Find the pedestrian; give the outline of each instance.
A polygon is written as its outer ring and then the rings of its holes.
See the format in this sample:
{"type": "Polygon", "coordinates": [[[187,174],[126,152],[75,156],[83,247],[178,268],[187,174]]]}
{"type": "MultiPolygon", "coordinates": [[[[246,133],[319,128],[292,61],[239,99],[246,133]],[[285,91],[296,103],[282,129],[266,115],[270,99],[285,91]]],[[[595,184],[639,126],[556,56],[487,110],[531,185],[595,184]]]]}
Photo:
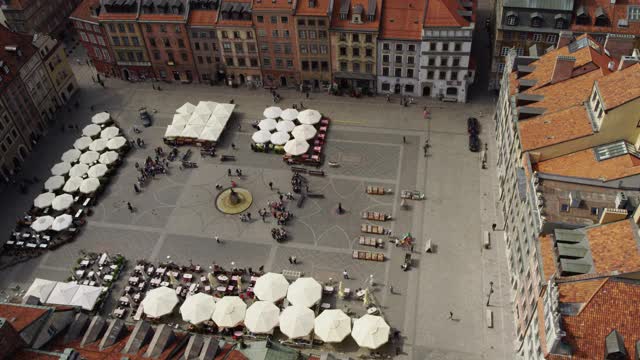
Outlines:
{"type": "Polygon", "coordinates": [[[262,218],[263,223],[264,222],[266,222],[265,218],[266,214],[266,211],[264,211],[260,214],[262,218]]]}
{"type": "Polygon", "coordinates": [[[87,58],[86,63],[89,67],[90,65],[90,60],[88,59],[87,58]]]}
{"type": "Polygon", "coordinates": [[[306,99],[309,99],[310,95],[308,90],[305,95],[306,99]]]}
{"type": "Polygon", "coordinates": [[[293,264],[297,264],[297,260],[296,256],[292,256],[292,258],[293,264]]]}
{"type": "Polygon", "coordinates": [[[136,193],[140,193],[140,190],[137,184],[134,183],[133,188],[134,186],[134,190],[136,193]]]}
{"type": "Polygon", "coordinates": [[[241,124],[238,124],[238,132],[242,132],[241,124]]]}
{"type": "Polygon", "coordinates": [[[345,279],[349,279],[349,276],[347,270],[344,270],[343,273],[343,278],[345,279]]]}
{"type": "Polygon", "coordinates": [[[129,202],[127,202],[127,207],[130,212],[133,213],[134,209],[131,203],[129,202]]]}
{"type": "Polygon", "coordinates": [[[241,174],[239,169],[236,169],[235,171],[237,176],[240,176],[241,174]]]}
{"type": "Polygon", "coordinates": [[[344,208],[343,210],[342,205],[340,201],[338,204],[338,213],[341,214],[344,212],[344,208]]]}
{"type": "Polygon", "coordinates": [[[230,168],[228,170],[228,176],[232,176],[232,172],[230,168]]]}
{"type": "Polygon", "coordinates": [[[221,242],[219,238],[219,236],[215,235],[214,240],[215,238],[216,243],[220,244],[221,242]]]}
{"type": "Polygon", "coordinates": [[[370,274],[369,279],[369,286],[373,286],[374,284],[374,279],[373,274],[370,274]]]}
{"type": "Polygon", "coordinates": [[[268,185],[271,191],[272,189],[273,191],[273,183],[271,182],[269,182],[268,185]]]}
{"type": "Polygon", "coordinates": [[[247,213],[247,217],[250,222],[251,219],[251,213],[247,213]]]}
{"type": "Polygon", "coordinates": [[[389,104],[390,100],[390,94],[386,94],[386,102],[388,102],[389,104]]]}
{"type": "Polygon", "coordinates": [[[404,144],[408,143],[406,141],[406,137],[404,136],[402,137],[403,143],[404,144]]]}
{"type": "Polygon", "coordinates": [[[401,349],[400,347],[396,347],[396,356],[399,356],[401,353],[401,349]]]}
{"type": "Polygon", "coordinates": [[[394,289],[392,285],[391,286],[390,284],[389,289],[390,294],[394,294],[394,289]]]}
{"type": "Polygon", "coordinates": [[[426,121],[427,118],[428,120],[429,114],[427,107],[425,106],[423,110],[423,117],[426,121]]]}
{"type": "Polygon", "coordinates": [[[153,90],[156,90],[155,84],[152,83],[152,86],[153,90]]]}
{"type": "Polygon", "coordinates": [[[303,102],[300,102],[299,110],[303,110],[304,108],[303,102]]]}
{"type": "Polygon", "coordinates": [[[259,268],[259,272],[263,272],[264,270],[264,265],[261,265],[259,268]]]}
{"type": "Polygon", "coordinates": [[[280,202],[284,201],[283,200],[283,196],[281,193],[279,196],[280,202]]]}
{"type": "Polygon", "coordinates": [[[453,320],[453,312],[450,311],[449,314],[449,320],[453,320]]]}
{"type": "Polygon", "coordinates": [[[233,143],[231,143],[231,146],[233,150],[236,150],[236,145],[233,143]]]}
{"type": "Polygon", "coordinates": [[[293,261],[291,256],[287,258],[289,259],[288,260],[290,264],[293,264],[293,261]]]}
{"type": "Polygon", "coordinates": [[[495,224],[494,222],[492,225],[492,230],[495,231],[497,226],[496,222],[495,224]]]}

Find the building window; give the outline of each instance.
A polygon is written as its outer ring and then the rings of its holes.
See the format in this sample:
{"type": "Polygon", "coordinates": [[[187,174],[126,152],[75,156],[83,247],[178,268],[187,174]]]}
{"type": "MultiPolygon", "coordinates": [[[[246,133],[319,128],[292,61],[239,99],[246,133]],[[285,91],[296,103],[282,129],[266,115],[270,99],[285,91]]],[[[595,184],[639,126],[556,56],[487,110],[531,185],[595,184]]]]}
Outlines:
{"type": "Polygon", "coordinates": [[[271,66],[271,62],[270,58],[263,58],[263,65],[267,67],[270,67],[271,66]]]}
{"type": "Polygon", "coordinates": [[[317,21],[317,25],[320,26],[325,26],[325,20],[321,19],[320,19],[318,20],[317,21]]]}
{"type": "Polygon", "coordinates": [[[556,43],[557,41],[557,35],[553,34],[549,34],[548,36],[547,34],[546,41],[548,43],[556,43]]]}
{"type": "Polygon", "coordinates": [[[347,48],[345,47],[340,47],[339,50],[339,55],[342,56],[346,56],[347,54],[347,48]]]}
{"type": "Polygon", "coordinates": [[[395,51],[403,51],[403,44],[396,44],[395,47],[395,51]]]}
{"type": "Polygon", "coordinates": [[[253,43],[249,43],[247,44],[248,52],[251,53],[256,53],[257,49],[255,44],[253,43]]]}
{"type": "Polygon", "coordinates": [[[166,52],[167,54],[168,60],[172,62],[176,62],[175,61],[174,55],[172,51],[168,51],[166,52]]]}
{"type": "Polygon", "coordinates": [[[229,66],[234,66],[233,58],[228,58],[224,59],[226,60],[226,65],[229,66]]]}
{"type": "Polygon", "coordinates": [[[224,39],[227,39],[228,37],[228,33],[226,31],[222,31],[221,33],[221,37],[224,39]]]}
{"type": "Polygon", "coordinates": [[[445,57],[441,57],[440,60],[439,65],[442,66],[447,66],[447,58],[445,57]]]}
{"type": "Polygon", "coordinates": [[[329,69],[329,65],[327,61],[321,61],[321,71],[328,71],[329,69]]]}
{"type": "Polygon", "coordinates": [[[315,26],[316,24],[316,23],[315,19],[309,19],[308,21],[308,25],[311,26],[315,26]]]}
{"type": "Polygon", "coordinates": [[[500,54],[502,56],[507,56],[509,54],[510,48],[508,47],[502,47],[500,54]]]}
{"type": "Polygon", "coordinates": [[[80,36],[83,41],[87,42],[89,41],[87,36],[86,33],[79,31],[80,36]]]}
{"type": "Polygon", "coordinates": [[[340,71],[348,71],[348,66],[347,62],[340,62],[340,71]]]}
{"type": "Polygon", "coordinates": [[[244,52],[243,44],[241,43],[235,43],[234,46],[235,50],[237,54],[243,54],[244,52]]]}
{"type": "Polygon", "coordinates": [[[435,42],[431,42],[429,45],[429,50],[432,51],[436,51],[436,44],[435,42]]]}
{"type": "Polygon", "coordinates": [[[383,64],[388,64],[389,62],[389,55],[385,54],[382,56],[382,60],[383,64]]]}
{"type": "Polygon", "coordinates": [[[302,39],[306,39],[306,31],[302,30],[299,30],[299,38],[302,39]]]}
{"type": "Polygon", "coordinates": [[[462,44],[460,43],[454,43],[454,51],[458,52],[462,50],[462,44]]]}
{"type": "Polygon", "coordinates": [[[381,89],[383,91],[390,91],[390,84],[386,82],[384,82],[383,84],[382,82],[381,89]]]}
{"type": "Polygon", "coordinates": [[[346,41],[346,33],[340,33],[339,36],[339,41],[346,41]]]}
{"type": "Polygon", "coordinates": [[[246,34],[246,38],[249,39],[253,39],[253,33],[251,31],[247,31],[246,34]]]}
{"type": "Polygon", "coordinates": [[[417,47],[413,44],[409,44],[411,45],[408,45],[408,51],[411,52],[415,52],[416,48],[417,47]]]}
{"type": "Polygon", "coordinates": [[[458,72],[456,71],[451,71],[450,76],[450,80],[458,80],[458,72]]]}
{"type": "Polygon", "coordinates": [[[507,25],[512,26],[516,26],[518,23],[518,17],[515,15],[511,15],[507,16],[507,25]]]}
{"type": "Polygon", "coordinates": [[[283,30],[283,37],[285,38],[289,38],[290,34],[289,30],[283,30]]]}
{"type": "Polygon", "coordinates": [[[319,39],[326,39],[327,37],[327,31],[321,30],[322,31],[318,31],[318,35],[319,39]]]}
{"type": "Polygon", "coordinates": [[[402,77],[402,69],[400,68],[396,68],[394,71],[395,78],[396,77],[402,77]]]}
{"type": "Polygon", "coordinates": [[[197,60],[199,64],[203,64],[204,62],[204,60],[202,56],[197,56],[197,60]]]}
{"type": "Polygon", "coordinates": [[[231,52],[232,50],[231,43],[225,42],[223,44],[223,52],[231,52]]]}
{"type": "Polygon", "coordinates": [[[280,19],[281,23],[286,24],[288,23],[288,17],[286,16],[282,16],[280,19]]]}
{"type": "Polygon", "coordinates": [[[212,64],[212,60],[211,56],[206,56],[206,60],[207,64],[212,64]]]}
{"type": "Polygon", "coordinates": [[[302,70],[304,71],[308,71],[309,69],[309,62],[307,61],[302,61],[301,66],[302,66],[302,70]]]}
{"type": "Polygon", "coordinates": [[[455,67],[459,67],[460,65],[460,58],[456,57],[454,58],[453,59],[452,66],[455,67]]]}
{"type": "Polygon", "coordinates": [[[372,43],[373,41],[373,36],[370,34],[366,34],[365,37],[365,43],[372,43]]]}
{"type": "Polygon", "coordinates": [[[434,78],[434,71],[428,71],[427,74],[427,79],[431,80],[432,79],[434,78]]]}
{"type": "Polygon", "coordinates": [[[534,16],[531,20],[531,26],[534,27],[541,27],[543,23],[543,18],[540,16],[534,16]]]}
{"type": "Polygon", "coordinates": [[[395,63],[398,64],[402,64],[402,57],[403,56],[397,55],[395,57],[395,63]]]}
{"type": "Polygon", "coordinates": [[[308,34],[309,34],[309,38],[312,39],[316,39],[317,37],[317,32],[315,31],[310,30],[308,34]]]}
{"type": "Polygon", "coordinates": [[[124,36],[122,37],[121,38],[122,42],[124,46],[128,46],[130,45],[129,40],[129,38],[125,36],[124,36]]]}
{"type": "Polygon", "coordinates": [[[266,35],[266,31],[262,29],[259,29],[258,32],[258,36],[261,37],[265,37],[266,35]]]}
{"type": "Polygon", "coordinates": [[[435,66],[435,57],[430,57],[427,62],[428,64],[428,66],[435,66]]]}
{"type": "Polygon", "coordinates": [[[538,42],[542,41],[542,34],[538,33],[534,33],[532,37],[532,39],[534,42],[538,42]]]}
{"type": "Polygon", "coordinates": [[[389,68],[387,67],[383,67],[382,70],[382,76],[389,76],[389,68]]]}
{"type": "Polygon", "coordinates": [[[125,31],[125,25],[123,24],[118,24],[118,31],[122,33],[126,32],[125,31]]]}
{"type": "Polygon", "coordinates": [[[240,67],[244,67],[246,66],[246,62],[245,58],[239,58],[238,61],[238,66],[240,67]]]}
{"type": "Polygon", "coordinates": [[[110,32],[115,32],[116,30],[115,25],[111,23],[109,23],[108,26],[110,32]]]}
{"type": "Polygon", "coordinates": [[[320,53],[323,54],[327,54],[328,52],[328,47],[325,45],[320,45],[320,53]]]}
{"type": "Polygon", "coordinates": [[[383,44],[382,49],[384,51],[389,51],[390,48],[389,43],[383,43],[382,46],[383,44]]]}
{"type": "Polygon", "coordinates": [[[293,68],[293,61],[288,59],[287,61],[286,59],[286,64],[287,68],[293,68]]]}
{"type": "Polygon", "coordinates": [[[414,69],[408,68],[410,69],[407,69],[406,77],[411,78],[415,77],[414,76],[414,69]]]}
{"type": "Polygon", "coordinates": [[[276,59],[276,68],[281,68],[283,67],[283,63],[282,59],[276,59]]]}
{"type": "Polygon", "coordinates": [[[505,63],[498,63],[498,67],[497,71],[500,75],[503,72],[505,67],[505,63]]]}
{"type": "Polygon", "coordinates": [[[360,49],[356,47],[357,48],[352,48],[352,56],[355,57],[359,57],[360,55],[360,49]]]}
{"type": "Polygon", "coordinates": [[[277,38],[278,36],[278,30],[272,30],[272,37],[277,38]]]}
{"type": "Polygon", "coordinates": [[[167,32],[166,25],[164,24],[160,24],[160,31],[163,32],[167,32]]]}
{"type": "Polygon", "coordinates": [[[210,50],[209,49],[209,43],[205,42],[203,44],[203,49],[206,51],[210,50]]]}
{"type": "Polygon", "coordinates": [[[559,18],[555,20],[555,28],[558,29],[565,29],[567,25],[566,26],[567,22],[563,18],[559,18]]]}
{"type": "Polygon", "coordinates": [[[257,58],[250,58],[250,63],[251,67],[259,67],[257,58]]]}
{"type": "Polygon", "coordinates": [[[299,26],[304,26],[306,25],[305,20],[306,19],[298,19],[297,23],[298,23],[299,26]]]}
{"type": "Polygon", "coordinates": [[[359,36],[359,34],[355,33],[353,34],[352,35],[352,42],[358,42],[360,41],[359,36]]]}
{"type": "Polygon", "coordinates": [[[258,23],[263,23],[264,21],[264,17],[262,16],[257,16],[256,18],[258,23]]]}
{"type": "Polygon", "coordinates": [[[167,38],[163,38],[163,43],[164,47],[170,48],[171,46],[170,40],[167,38]]]}
{"type": "Polygon", "coordinates": [[[127,24],[127,28],[129,33],[133,33],[135,32],[134,25],[132,24],[127,24]]]}
{"type": "Polygon", "coordinates": [[[609,26],[609,20],[605,13],[600,15],[595,18],[595,26],[609,26]]]}
{"type": "Polygon", "coordinates": [[[368,57],[372,57],[373,55],[373,49],[369,48],[366,48],[365,51],[365,56],[368,57]]]}
{"type": "Polygon", "coordinates": [[[307,46],[305,45],[300,45],[300,52],[304,54],[306,54],[308,51],[307,46]]]}
{"type": "Polygon", "coordinates": [[[628,15],[627,17],[629,21],[639,21],[640,19],[640,7],[638,6],[629,6],[627,7],[628,11],[628,15]]]}
{"type": "Polygon", "coordinates": [[[233,31],[233,38],[236,39],[241,39],[240,32],[238,31],[233,31]]]}
{"type": "Polygon", "coordinates": [[[409,93],[413,93],[414,91],[414,85],[410,84],[406,84],[405,87],[405,92],[409,93]]]}
{"type": "Polygon", "coordinates": [[[277,24],[277,16],[271,16],[270,18],[270,22],[273,24],[277,24]]]}
{"type": "Polygon", "coordinates": [[[116,36],[112,36],[112,42],[115,46],[119,46],[120,44],[120,38],[116,36]]]}
{"type": "Polygon", "coordinates": [[[415,63],[415,57],[413,56],[408,56],[407,59],[407,64],[412,65],[416,64],[415,63]]]}
{"type": "Polygon", "coordinates": [[[184,60],[184,62],[188,61],[188,54],[184,52],[181,52],[181,58],[183,62],[184,60]]]}
{"type": "Polygon", "coordinates": [[[352,65],[353,71],[355,73],[359,73],[360,71],[360,63],[356,62],[355,61],[352,65]]]}
{"type": "Polygon", "coordinates": [[[445,43],[447,42],[443,43],[442,44],[442,51],[448,51],[449,49],[449,43],[445,43]]]}
{"type": "Polygon", "coordinates": [[[182,39],[178,39],[178,44],[179,48],[183,48],[185,47],[184,40],[182,39]]]}

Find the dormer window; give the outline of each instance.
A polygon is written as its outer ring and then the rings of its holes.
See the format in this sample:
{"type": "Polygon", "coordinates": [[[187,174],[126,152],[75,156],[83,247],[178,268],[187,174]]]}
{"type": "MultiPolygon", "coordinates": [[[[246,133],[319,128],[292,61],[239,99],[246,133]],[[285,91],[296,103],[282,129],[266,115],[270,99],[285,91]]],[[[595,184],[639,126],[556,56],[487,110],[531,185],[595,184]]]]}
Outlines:
{"type": "Polygon", "coordinates": [[[357,24],[361,24],[362,22],[362,17],[363,11],[364,9],[362,5],[358,4],[359,5],[355,5],[352,10],[352,23],[357,24]]]}
{"type": "Polygon", "coordinates": [[[511,11],[507,13],[506,21],[507,25],[511,26],[515,26],[518,25],[519,20],[517,15],[512,11],[511,11]]]}
{"type": "Polygon", "coordinates": [[[557,14],[555,17],[555,22],[554,27],[557,29],[566,29],[567,27],[567,21],[563,15],[561,14],[557,14]]]}
{"type": "Polygon", "coordinates": [[[341,20],[346,20],[347,18],[347,14],[345,13],[340,13],[340,16],[339,16],[341,20]]]}
{"type": "Polygon", "coordinates": [[[356,24],[362,23],[361,16],[357,14],[353,14],[352,17],[352,22],[356,24]]]}
{"type": "Polygon", "coordinates": [[[590,20],[589,16],[584,7],[585,6],[581,6],[577,9],[576,14],[576,24],[581,25],[590,25],[590,20]]]}
{"type": "Polygon", "coordinates": [[[610,22],[602,7],[598,7],[595,12],[595,26],[609,26],[610,22]]]}
{"type": "Polygon", "coordinates": [[[594,86],[593,92],[589,104],[594,123],[599,130],[603,121],[604,113],[604,109],[598,92],[596,87],[594,86]]]}
{"type": "Polygon", "coordinates": [[[543,23],[543,17],[538,13],[536,12],[531,15],[531,26],[534,27],[542,27],[543,23]]]}

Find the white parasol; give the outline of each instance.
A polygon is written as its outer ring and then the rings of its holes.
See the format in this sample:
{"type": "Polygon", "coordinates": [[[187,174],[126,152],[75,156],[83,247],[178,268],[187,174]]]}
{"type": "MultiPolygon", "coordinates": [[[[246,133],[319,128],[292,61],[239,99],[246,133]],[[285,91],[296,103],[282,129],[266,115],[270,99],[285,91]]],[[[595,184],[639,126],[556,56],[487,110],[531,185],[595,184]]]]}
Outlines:
{"type": "Polygon", "coordinates": [[[114,126],[110,126],[101,131],[100,136],[100,138],[107,140],[112,138],[116,136],[120,133],[120,129],[118,127],[114,126]]]}
{"type": "Polygon", "coordinates": [[[306,307],[293,305],[284,309],[280,315],[279,327],[281,332],[291,338],[298,338],[306,336],[314,329],[314,312],[310,309],[306,307]]]}
{"type": "Polygon", "coordinates": [[[308,277],[303,277],[298,279],[289,286],[287,298],[292,304],[304,307],[311,307],[321,299],[322,291],[322,286],[315,279],[308,277]]]}
{"type": "Polygon", "coordinates": [[[41,209],[49,207],[55,197],[55,194],[51,192],[44,192],[46,193],[42,193],[35,198],[33,202],[34,206],[41,209]]]}
{"type": "Polygon", "coordinates": [[[101,138],[94,140],[89,146],[89,150],[99,152],[101,152],[105,150],[107,146],[107,139],[103,138],[101,138]]]}
{"type": "Polygon", "coordinates": [[[195,105],[192,104],[188,102],[187,102],[184,104],[175,111],[180,114],[185,114],[189,115],[194,112],[195,108],[196,108],[195,105]]]}
{"type": "Polygon", "coordinates": [[[225,296],[217,303],[211,319],[220,327],[235,327],[244,320],[246,310],[247,306],[238,296],[225,296]]]}
{"type": "Polygon", "coordinates": [[[307,152],[309,148],[309,145],[305,140],[301,139],[292,139],[287,142],[284,147],[285,152],[288,154],[296,156],[303,154],[307,152]]]}
{"type": "Polygon", "coordinates": [[[338,343],[343,341],[351,332],[351,318],[345,314],[342,310],[335,309],[324,310],[315,320],[314,329],[314,334],[316,335],[325,342],[331,342],[338,343]]]}
{"type": "Polygon", "coordinates": [[[113,151],[108,151],[100,155],[99,160],[100,163],[107,165],[111,164],[117,160],[119,156],[117,152],[113,151]]]}
{"type": "Polygon", "coordinates": [[[79,138],[74,142],[73,146],[77,149],[82,151],[87,149],[89,146],[93,141],[90,137],[84,136],[79,138]]]}
{"type": "Polygon", "coordinates": [[[258,127],[262,130],[268,131],[272,131],[276,129],[277,124],[276,120],[269,118],[265,119],[264,119],[259,122],[258,127]]]}
{"type": "Polygon", "coordinates": [[[55,196],[57,197],[52,201],[52,208],[55,210],[60,211],[65,210],[70,207],[73,203],[74,202],[73,197],[69,194],[62,194],[62,195],[55,196]]]}
{"type": "Polygon", "coordinates": [[[280,117],[284,120],[288,120],[291,121],[295,120],[298,116],[299,114],[297,110],[295,109],[289,108],[281,112],[283,113],[281,113],[280,117]]]}
{"type": "Polygon", "coordinates": [[[352,332],[351,334],[353,338],[359,346],[371,349],[376,349],[387,342],[389,337],[390,329],[389,325],[384,320],[382,317],[367,314],[354,321],[352,332]]]}
{"type": "Polygon", "coordinates": [[[185,125],[179,125],[169,124],[165,133],[164,137],[167,138],[174,138],[179,137],[184,129],[185,125]]]}
{"type": "Polygon", "coordinates": [[[100,185],[100,181],[95,178],[91,177],[82,181],[82,182],[79,188],[80,192],[84,194],[89,194],[93,193],[98,189],[100,185]]]}
{"type": "Polygon", "coordinates": [[[298,121],[303,124],[307,124],[312,125],[317,123],[321,120],[322,116],[318,111],[310,109],[309,109],[301,111],[298,115],[298,121]]]}
{"type": "Polygon", "coordinates": [[[67,193],[72,193],[77,192],[82,182],[82,178],[78,177],[70,177],[65,184],[63,188],[63,191],[67,193]]]}
{"type": "Polygon", "coordinates": [[[119,149],[124,146],[127,142],[125,138],[121,136],[117,136],[108,140],[107,145],[107,147],[111,150],[115,150],[119,149]]]}
{"type": "Polygon", "coordinates": [[[91,124],[86,126],[85,126],[82,131],[83,136],[92,137],[96,136],[97,135],[101,132],[101,128],[99,125],[95,124],[91,124]]]}
{"type": "Polygon", "coordinates": [[[87,174],[89,177],[94,178],[100,178],[105,175],[108,169],[106,165],[102,164],[97,164],[88,169],[87,174]]]}
{"type": "Polygon", "coordinates": [[[190,117],[190,115],[186,114],[174,114],[173,119],[171,125],[184,127],[188,122],[190,117]]]}
{"type": "Polygon", "coordinates": [[[281,274],[269,272],[259,277],[256,281],[254,288],[254,294],[261,300],[274,302],[282,299],[286,296],[289,284],[285,277],[281,274]]]}
{"type": "Polygon", "coordinates": [[[52,176],[45,182],[44,187],[46,190],[50,191],[54,191],[59,189],[64,185],[65,181],[64,177],[60,176],[52,176]]]}
{"type": "Polygon", "coordinates": [[[186,298],[186,299],[179,309],[183,320],[194,324],[198,324],[211,319],[211,317],[215,309],[216,304],[214,298],[210,295],[203,293],[197,293],[193,295],[186,298]]]}
{"type": "Polygon", "coordinates": [[[175,290],[168,287],[162,286],[148,291],[145,297],[141,303],[144,312],[148,317],[157,318],[171,313],[178,302],[178,298],[175,292],[175,290]]]}
{"type": "Polygon", "coordinates": [[[52,223],[51,228],[53,231],[61,231],[66,229],[71,226],[73,219],[72,215],[67,214],[63,214],[55,218],[52,223]]]}
{"type": "Polygon", "coordinates": [[[204,129],[204,125],[200,125],[190,124],[185,127],[180,136],[182,137],[189,138],[199,138],[201,134],[204,129]]]}
{"type": "Polygon", "coordinates": [[[253,333],[268,333],[272,331],[274,327],[278,326],[280,312],[279,308],[269,301],[255,301],[246,311],[244,325],[253,333]]]}
{"type": "Polygon", "coordinates": [[[273,107],[269,107],[264,110],[263,114],[266,118],[270,118],[275,119],[281,116],[282,110],[280,107],[272,106],[273,107]]]}
{"type": "Polygon", "coordinates": [[[290,140],[290,134],[286,132],[279,131],[272,134],[271,135],[271,142],[276,145],[282,145],[286,144],[286,142],[290,140]]]}
{"type": "MultiPolygon", "coordinates": [[[[79,159],[79,162],[85,164],[90,164],[94,163],[98,160],[100,155],[98,152],[94,151],[87,151],[82,154],[79,159]]],[[[111,140],[109,140],[110,144],[111,140]]],[[[118,138],[113,138],[116,139],[118,138]]]]}
{"type": "Polygon", "coordinates": [[[42,216],[37,218],[31,225],[31,227],[34,231],[39,232],[45,231],[49,229],[53,223],[55,219],[51,216],[46,215],[48,216],[42,216]]]}
{"type": "Polygon", "coordinates": [[[313,138],[316,134],[316,129],[311,125],[304,124],[295,127],[292,132],[293,137],[305,140],[309,140],[313,138]]]}
{"type": "Polygon", "coordinates": [[[68,173],[71,168],[71,164],[68,162],[63,161],[54,165],[51,169],[51,173],[54,175],[64,175],[68,173]]]}
{"type": "Polygon", "coordinates": [[[276,126],[277,131],[286,132],[291,132],[295,127],[296,126],[294,122],[289,120],[281,120],[283,121],[279,121],[276,126]]]}
{"type": "Polygon", "coordinates": [[[252,135],[252,140],[256,143],[262,144],[268,142],[270,142],[269,141],[271,137],[271,133],[265,130],[261,130],[256,132],[252,135]]]}
{"type": "Polygon", "coordinates": [[[83,163],[81,163],[74,165],[69,171],[69,176],[72,177],[80,177],[84,176],[87,172],[89,168],[89,166],[83,163]]]}
{"type": "Polygon", "coordinates": [[[97,124],[102,124],[107,123],[110,119],[110,114],[106,112],[102,112],[95,114],[92,118],[92,123],[97,124]]]}
{"type": "Polygon", "coordinates": [[[67,151],[62,155],[61,160],[67,162],[72,163],[78,160],[81,154],[80,150],[74,148],[67,151]]]}

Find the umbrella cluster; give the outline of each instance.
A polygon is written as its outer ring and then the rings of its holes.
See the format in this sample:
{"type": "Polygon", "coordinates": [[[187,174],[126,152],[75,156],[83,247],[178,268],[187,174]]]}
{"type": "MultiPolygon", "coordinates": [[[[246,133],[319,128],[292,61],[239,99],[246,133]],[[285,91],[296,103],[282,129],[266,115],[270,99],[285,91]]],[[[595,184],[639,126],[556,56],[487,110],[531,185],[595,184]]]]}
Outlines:
{"type": "Polygon", "coordinates": [[[296,156],[304,154],[308,151],[310,146],[307,142],[315,137],[317,133],[316,129],[313,125],[319,123],[322,117],[318,111],[310,109],[299,112],[295,109],[283,109],[273,106],[266,109],[263,113],[265,119],[261,120],[257,125],[260,130],[253,134],[252,139],[255,144],[265,144],[269,142],[275,145],[284,145],[284,149],[287,154],[296,156]],[[296,125],[293,121],[297,121],[300,125],[296,125]],[[267,138],[267,133],[271,134],[267,138]],[[277,121],[278,118],[282,120],[277,121]]]}

